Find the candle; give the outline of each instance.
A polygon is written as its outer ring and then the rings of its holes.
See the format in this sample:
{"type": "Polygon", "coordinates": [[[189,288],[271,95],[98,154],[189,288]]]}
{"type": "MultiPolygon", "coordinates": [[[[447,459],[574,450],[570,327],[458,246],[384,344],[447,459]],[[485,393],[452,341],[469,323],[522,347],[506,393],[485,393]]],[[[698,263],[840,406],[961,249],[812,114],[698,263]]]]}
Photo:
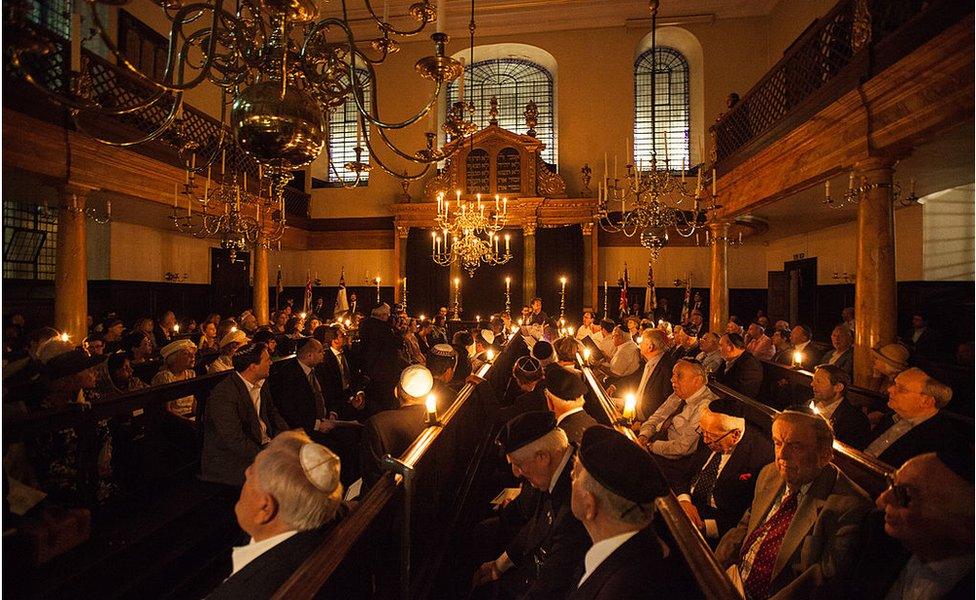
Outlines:
{"type": "Polygon", "coordinates": [[[436,253],[437,249],[437,236],[436,232],[431,231],[432,241],[432,252],[436,253]]]}
{"type": "Polygon", "coordinates": [[[383,22],[388,22],[389,18],[389,0],[384,0],[383,17],[383,22]]]}
{"type": "Polygon", "coordinates": [[[459,207],[461,207],[461,190],[457,188],[456,193],[456,199],[459,207]]]}
{"type": "Polygon", "coordinates": [[[510,255],[510,236],[509,234],[505,234],[505,239],[506,255],[510,255]]]}
{"type": "Polygon", "coordinates": [[[636,412],[636,396],[632,393],[628,393],[625,397],[623,416],[624,419],[630,420],[634,419],[636,412]]]}
{"type": "Polygon", "coordinates": [[[510,277],[506,277],[505,279],[506,285],[506,292],[510,292],[510,287],[511,279],[510,277]]]}
{"type": "Polygon", "coordinates": [[[585,363],[589,361],[591,355],[591,351],[589,347],[584,347],[583,352],[583,358],[585,363]]]}
{"type": "Polygon", "coordinates": [[[225,172],[225,167],[226,149],[223,149],[221,153],[221,174],[222,178],[225,172]]]}
{"type": "Polygon", "coordinates": [[[208,165],[207,174],[207,178],[205,182],[204,197],[203,199],[205,204],[207,202],[208,198],[210,181],[211,177],[211,165],[208,165]]]}
{"type": "Polygon", "coordinates": [[[174,209],[179,207],[178,206],[178,197],[179,183],[175,183],[174,186],[174,192],[173,205],[174,209]]]}
{"type": "Polygon", "coordinates": [[[486,361],[488,362],[492,362],[494,358],[495,357],[494,352],[491,348],[486,351],[486,361]]]}
{"type": "Polygon", "coordinates": [[[191,196],[187,194],[187,215],[189,218],[192,214],[191,203],[191,196]]]}
{"type": "Polygon", "coordinates": [[[562,288],[562,292],[565,292],[565,290],[567,279],[564,275],[561,279],[560,278],[562,288]]]}
{"type": "Polygon", "coordinates": [[[446,0],[437,0],[436,25],[436,32],[443,32],[445,27],[446,15],[446,0]]]}
{"type": "Polygon", "coordinates": [[[70,55],[70,67],[72,72],[81,72],[81,40],[82,36],[81,27],[81,14],[73,10],[71,16],[70,36],[71,40],[70,55]]]}
{"type": "Polygon", "coordinates": [[[794,367],[798,367],[801,366],[803,359],[803,355],[801,351],[798,350],[793,353],[793,359],[794,367]]]}
{"type": "Polygon", "coordinates": [[[433,425],[437,422],[436,405],[436,396],[433,394],[429,394],[426,398],[425,402],[425,406],[427,414],[427,425],[433,425]]]}
{"type": "Polygon", "coordinates": [[[357,114],[356,125],[357,129],[356,130],[357,139],[356,143],[356,147],[362,147],[362,134],[363,136],[361,119],[357,114]]]}
{"type": "Polygon", "coordinates": [[[499,195],[497,194],[495,194],[495,209],[496,213],[498,212],[499,208],[499,195]]]}
{"type": "Polygon", "coordinates": [[[459,285],[460,279],[457,277],[455,277],[454,280],[455,288],[458,289],[459,289],[459,285]]]}
{"type": "Polygon", "coordinates": [[[463,103],[464,97],[464,90],[465,68],[465,61],[463,57],[459,60],[462,70],[459,79],[459,101],[463,103]]]}
{"type": "Polygon", "coordinates": [[[507,214],[507,197],[506,197],[504,198],[503,199],[503,214],[507,214]]]}
{"type": "Polygon", "coordinates": [[[853,190],[854,184],[854,175],[853,170],[849,175],[849,190],[853,190]]]}
{"type": "Polygon", "coordinates": [[[66,332],[62,332],[59,337],[60,341],[65,342],[69,341],[70,337],[68,333],[66,332]]]}
{"type": "Polygon", "coordinates": [[[825,195],[826,199],[830,200],[830,182],[828,179],[825,183],[825,195]]]}
{"type": "Polygon", "coordinates": [[[632,161],[633,157],[631,150],[630,138],[628,135],[625,140],[625,147],[626,151],[625,158],[626,161],[632,161]]]}

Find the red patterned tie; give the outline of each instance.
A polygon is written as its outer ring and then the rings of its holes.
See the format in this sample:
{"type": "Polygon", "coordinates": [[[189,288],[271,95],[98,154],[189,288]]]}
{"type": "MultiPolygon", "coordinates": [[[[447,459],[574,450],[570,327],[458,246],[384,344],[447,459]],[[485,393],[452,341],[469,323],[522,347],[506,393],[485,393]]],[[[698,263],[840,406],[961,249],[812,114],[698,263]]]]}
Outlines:
{"type": "Polygon", "coordinates": [[[747,596],[751,600],[759,600],[768,598],[772,572],[784,537],[795,514],[798,503],[796,494],[792,492],[787,495],[774,515],[767,520],[762,526],[756,528],[742,546],[742,554],[745,555],[759,537],[765,534],[759,547],[755,554],[748,576],[744,582],[744,586],[747,596]]]}

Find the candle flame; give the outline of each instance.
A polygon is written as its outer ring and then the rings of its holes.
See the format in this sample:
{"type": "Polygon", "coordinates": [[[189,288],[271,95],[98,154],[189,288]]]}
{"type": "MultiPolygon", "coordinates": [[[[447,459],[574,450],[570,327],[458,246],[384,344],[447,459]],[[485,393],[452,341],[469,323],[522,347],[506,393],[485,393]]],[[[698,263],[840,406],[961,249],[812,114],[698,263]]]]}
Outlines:
{"type": "Polygon", "coordinates": [[[798,366],[799,365],[801,365],[803,360],[803,356],[802,352],[798,350],[794,352],[793,356],[794,364],[798,366]]]}
{"type": "Polygon", "coordinates": [[[494,351],[490,349],[486,351],[486,354],[487,362],[490,362],[494,360],[494,351]]]}
{"type": "Polygon", "coordinates": [[[584,360],[588,361],[589,360],[591,355],[591,351],[590,348],[584,348],[583,351],[583,356],[584,360]]]}
{"type": "Polygon", "coordinates": [[[427,413],[431,415],[436,415],[436,397],[434,394],[430,394],[426,397],[425,404],[427,413]]]}
{"type": "Polygon", "coordinates": [[[625,397],[623,416],[626,419],[633,419],[635,415],[636,411],[636,396],[632,393],[628,393],[625,397]]]}
{"type": "Polygon", "coordinates": [[[62,332],[59,337],[60,341],[65,342],[69,341],[70,335],[66,332],[62,332]]]}

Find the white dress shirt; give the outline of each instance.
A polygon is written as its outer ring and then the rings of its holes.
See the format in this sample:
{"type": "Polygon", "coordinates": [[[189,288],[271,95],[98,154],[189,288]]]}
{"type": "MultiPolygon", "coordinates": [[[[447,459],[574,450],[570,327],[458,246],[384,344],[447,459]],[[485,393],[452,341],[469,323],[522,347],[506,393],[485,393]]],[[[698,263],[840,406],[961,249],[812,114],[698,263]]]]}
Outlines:
{"type": "Polygon", "coordinates": [[[557,428],[561,422],[571,415],[583,411],[583,407],[576,407],[564,413],[557,418],[556,422],[557,428]]]}
{"type": "Polygon", "coordinates": [[[577,587],[580,587],[591,574],[615,551],[641,530],[634,530],[608,538],[596,543],[586,552],[584,560],[585,571],[577,587]]]}
{"type": "Polygon", "coordinates": [[[913,554],[902,570],[899,577],[886,596],[886,600],[934,600],[944,597],[973,567],[973,554],[924,563],[918,556],[913,554]]]}
{"type": "Polygon", "coordinates": [[[842,401],[843,397],[836,400],[827,404],[819,404],[815,402],[815,409],[822,417],[828,421],[830,421],[834,412],[842,401]]]}
{"type": "Polygon", "coordinates": [[[635,372],[640,367],[640,347],[634,342],[629,340],[618,346],[610,362],[610,370],[613,376],[624,376],[635,372]]]}
{"type": "MultiPolygon", "coordinates": [[[[699,436],[696,430],[699,424],[702,408],[718,397],[705,385],[685,401],[685,406],[672,420],[667,433],[667,439],[654,441],[649,448],[652,453],[667,458],[679,458],[691,454],[697,446],[699,436]]],[[[642,425],[640,435],[651,438],[668,417],[677,409],[682,400],[673,392],[668,398],[642,425]]]]}
{"type": "Polygon", "coordinates": [[[293,530],[276,535],[261,541],[257,543],[252,537],[248,545],[237,547],[232,548],[232,576],[238,572],[248,564],[264,553],[298,533],[299,532],[293,530]]]}
{"type": "Polygon", "coordinates": [[[873,441],[864,451],[867,454],[877,457],[886,450],[894,443],[910,431],[936,414],[937,411],[928,416],[915,419],[904,419],[895,413],[892,418],[894,424],[873,441]]]}

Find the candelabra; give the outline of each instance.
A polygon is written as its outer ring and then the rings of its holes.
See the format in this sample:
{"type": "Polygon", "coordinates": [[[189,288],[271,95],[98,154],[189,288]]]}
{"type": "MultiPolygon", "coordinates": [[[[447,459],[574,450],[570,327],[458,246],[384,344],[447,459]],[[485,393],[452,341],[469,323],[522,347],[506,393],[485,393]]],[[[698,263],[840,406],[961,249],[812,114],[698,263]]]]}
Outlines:
{"type": "Polygon", "coordinates": [[[436,221],[436,230],[431,233],[432,241],[432,259],[437,265],[446,266],[456,262],[473,277],[474,271],[483,263],[491,265],[501,265],[507,263],[512,257],[510,250],[510,235],[505,234],[504,254],[502,254],[498,232],[504,227],[507,220],[507,198],[501,198],[496,194],[494,201],[494,209],[487,203],[482,203],[481,194],[477,194],[476,200],[463,200],[459,189],[456,193],[457,208],[452,209],[450,200],[446,200],[443,193],[438,195],[438,209],[436,221]]]}
{"type": "Polygon", "coordinates": [[[832,280],[837,281],[842,281],[847,284],[854,283],[856,278],[856,273],[851,273],[845,272],[841,273],[835,272],[832,275],[832,280]]]}
{"type": "Polygon", "coordinates": [[[743,246],[743,241],[742,232],[740,231],[737,236],[723,235],[713,236],[709,230],[706,230],[703,238],[700,238],[697,232],[695,236],[695,242],[696,246],[707,247],[723,242],[730,248],[737,248],[743,246]]]}
{"type": "Polygon", "coordinates": [[[506,276],[505,281],[506,285],[505,292],[505,312],[511,316],[511,301],[510,288],[511,278],[506,276]]]}
{"type": "Polygon", "coordinates": [[[839,209],[856,206],[868,192],[878,189],[890,188],[892,200],[898,200],[904,206],[923,203],[916,194],[916,181],[913,177],[910,181],[910,190],[907,197],[900,199],[901,189],[900,184],[884,182],[869,183],[862,177],[859,185],[855,185],[855,175],[851,171],[848,182],[848,188],[841,198],[835,201],[831,196],[829,179],[825,183],[825,197],[822,203],[830,208],[839,209]]]}
{"type": "Polygon", "coordinates": [[[451,321],[460,321],[461,309],[460,279],[460,278],[454,277],[455,295],[451,321]]]}
{"type": "Polygon", "coordinates": [[[560,278],[561,285],[560,300],[560,321],[564,321],[565,311],[565,297],[567,278],[564,276],[560,278]]]}

